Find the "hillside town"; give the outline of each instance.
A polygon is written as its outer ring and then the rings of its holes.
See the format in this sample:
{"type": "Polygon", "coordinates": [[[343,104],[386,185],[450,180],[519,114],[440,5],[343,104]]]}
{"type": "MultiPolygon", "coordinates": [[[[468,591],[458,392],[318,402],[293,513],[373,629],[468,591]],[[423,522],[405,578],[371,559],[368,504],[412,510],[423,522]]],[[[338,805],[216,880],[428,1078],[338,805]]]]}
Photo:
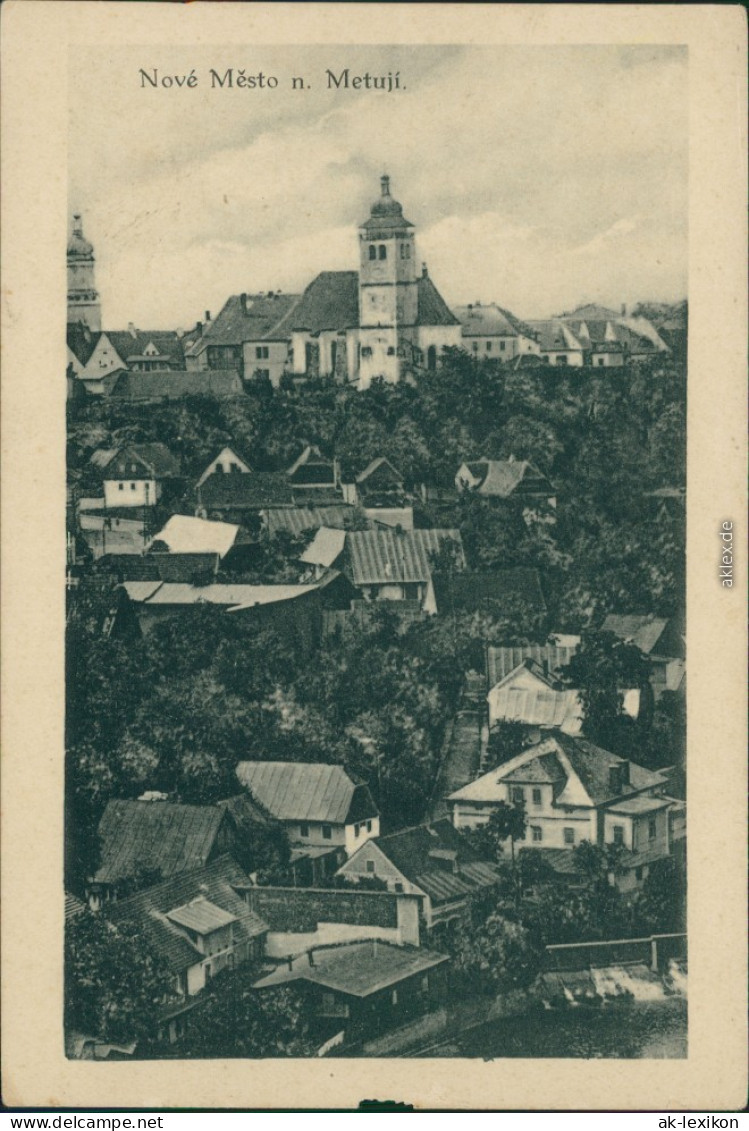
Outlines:
{"type": "Polygon", "coordinates": [[[73,216],[68,242],[66,585],[67,646],[65,912],[65,1053],[80,1059],[463,1055],[460,1035],[496,1021],[533,1017],[553,1029],[574,1006],[595,1013],[641,1000],[683,1003],[686,991],[686,810],[685,487],[687,304],[587,305],[549,317],[518,317],[490,296],[451,308],[418,254],[417,231],[383,174],[367,216],[354,228],[359,271],[321,270],[300,293],[235,293],[189,328],[108,328],[82,215],[73,216]]]}

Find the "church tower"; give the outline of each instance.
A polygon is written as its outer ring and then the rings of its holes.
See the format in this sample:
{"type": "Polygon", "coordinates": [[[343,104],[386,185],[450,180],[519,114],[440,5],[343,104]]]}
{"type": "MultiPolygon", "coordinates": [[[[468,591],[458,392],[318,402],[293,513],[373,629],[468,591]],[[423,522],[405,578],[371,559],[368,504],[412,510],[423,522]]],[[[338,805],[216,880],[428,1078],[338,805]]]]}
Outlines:
{"type": "Polygon", "coordinates": [[[404,359],[410,359],[414,343],[418,313],[418,279],[416,266],[414,225],[404,218],[401,204],[391,196],[389,176],[383,175],[381,179],[381,195],[372,205],[369,218],[359,228],[360,261],[359,280],[359,388],[365,388],[378,376],[393,384],[399,380],[404,359]]]}
{"type": "Polygon", "coordinates": [[[73,227],[67,246],[67,323],[85,323],[92,332],[101,331],[101,312],[98,293],[95,288],[93,246],[83,237],[82,220],[80,214],[73,216],[73,227]]]}

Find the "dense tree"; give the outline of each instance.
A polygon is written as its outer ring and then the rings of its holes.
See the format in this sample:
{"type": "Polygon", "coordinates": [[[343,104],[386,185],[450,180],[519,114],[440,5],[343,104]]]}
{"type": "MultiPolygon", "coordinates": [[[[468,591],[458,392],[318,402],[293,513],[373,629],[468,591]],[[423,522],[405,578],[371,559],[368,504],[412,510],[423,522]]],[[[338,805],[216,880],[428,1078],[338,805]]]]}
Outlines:
{"type": "Polygon", "coordinates": [[[260,990],[253,988],[259,972],[251,965],[221,972],[215,979],[209,991],[201,996],[195,1007],[187,1016],[185,1034],[179,1044],[179,1055],[188,1058],[252,1058],[314,1055],[316,1044],[309,1036],[303,991],[294,986],[282,986],[260,990]]]}
{"type": "Polygon", "coordinates": [[[66,1029],[114,1042],[149,1041],[155,1038],[160,1010],[176,997],[173,976],[160,956],[154,952],[145,936],[136,925],[123,922],[115,925],[103,915],[85,911],[66,924],[65,951],[65,1013],[66,1029]]]}
{"type": "Polygon", "coordinates": [[[587,737],[607,749],[617,752],[631,740],[631,723],[624,715],[624,692],[648,688],[649,666],[647,660],[635,645],[626,643],[612,633],[584,632],[579,647],[561,673],[571,686],[579,690],[584,713],[584,730],[587,737]]]}
{"type": "Polygon", "coordinates": [[[526,988],[534,981],[540,970],[540,949],[534,944],[528,931],[519,923],[505,917],[496,910],[487,910],[484,900],[470,900],[446,944],[452,956],[451,983],[457,992],[488,994],[526,988]]]}

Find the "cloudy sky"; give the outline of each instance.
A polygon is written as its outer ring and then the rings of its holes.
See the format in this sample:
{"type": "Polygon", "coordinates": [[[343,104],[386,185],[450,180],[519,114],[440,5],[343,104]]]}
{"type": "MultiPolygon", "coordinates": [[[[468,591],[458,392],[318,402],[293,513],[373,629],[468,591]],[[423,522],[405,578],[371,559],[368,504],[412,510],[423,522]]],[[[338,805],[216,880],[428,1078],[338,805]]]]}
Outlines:
{"type": "Polygon", "coordinates": [[[609,305],[687,296],[687,54],[679,47],[237,47],[227,48],[112,48],[70,56],[69,211],[82,211],[86,235],[94,243],[105,327],[120,328],[132,321],[144,329],[188,327],[208,309],[215,314],[230,293],[273,290],[300,291],[319,270],[357,268],[357,225],[366,218],[383,170],[417,231],[418,252],[448,303],[497,302],[524,318],[544,317],[593,299],[609,305]],[[353,75],[400,73],[401,92],[328,89],[326,70],[339,74],[346,66],[353,75]],[[276,90],[211,88],[210,68],[222,75],[228,67],[278,77],[276,90]],[[159,76],[197,74],[198,87],[141,87],[140,67],[159,76]],[[308,89],[292,90],[292,76],[304,76],[308,89]]]}

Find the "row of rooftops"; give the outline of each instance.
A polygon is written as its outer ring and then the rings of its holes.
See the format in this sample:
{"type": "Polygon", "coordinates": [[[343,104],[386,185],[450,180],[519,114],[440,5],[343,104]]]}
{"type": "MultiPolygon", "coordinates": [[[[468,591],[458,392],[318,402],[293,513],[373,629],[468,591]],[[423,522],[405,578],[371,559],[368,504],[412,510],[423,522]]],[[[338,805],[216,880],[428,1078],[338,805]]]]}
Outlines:
{"type": "MultiPolygon", "coordinates": [[[[297,331],[315,336],[325,332],[342,332],[359,327],[359,277],[356,271],[321,271],[301,294],[240,294],[230,296],[214,321],[199,325],[187,335],[174,331],[141,331],[132,325],[126,330],[89,333],[83,325],[69,324],[68,345],[81,364],[86,366],[100,340],[106,340],[120,359],[122,371],[141,363],[158,361],[165,369],[151,375],[151,383],[168,381],[168,370],[176,370],[189,393],[187,358],[196,358],[212,347],[231,347],[240,351],[244,343],[287,342],[297,331]]],[[[670,351],[666,342],[648,319],[620,314],[605,308],[588,306],[558,318],[523,321],[498,304],[471,304],[450,309],[425,272],[417,280],[417,326],[461,325],[464,338],[524,338],[537,344],[541,352],[575,350],[600,352],[606,350],[640,354],[670,351]]],[[[180,384],[175,375],[169,387],[180,384]]],[[[227,390],[215,395],[231,395],[227,390]]]]}

